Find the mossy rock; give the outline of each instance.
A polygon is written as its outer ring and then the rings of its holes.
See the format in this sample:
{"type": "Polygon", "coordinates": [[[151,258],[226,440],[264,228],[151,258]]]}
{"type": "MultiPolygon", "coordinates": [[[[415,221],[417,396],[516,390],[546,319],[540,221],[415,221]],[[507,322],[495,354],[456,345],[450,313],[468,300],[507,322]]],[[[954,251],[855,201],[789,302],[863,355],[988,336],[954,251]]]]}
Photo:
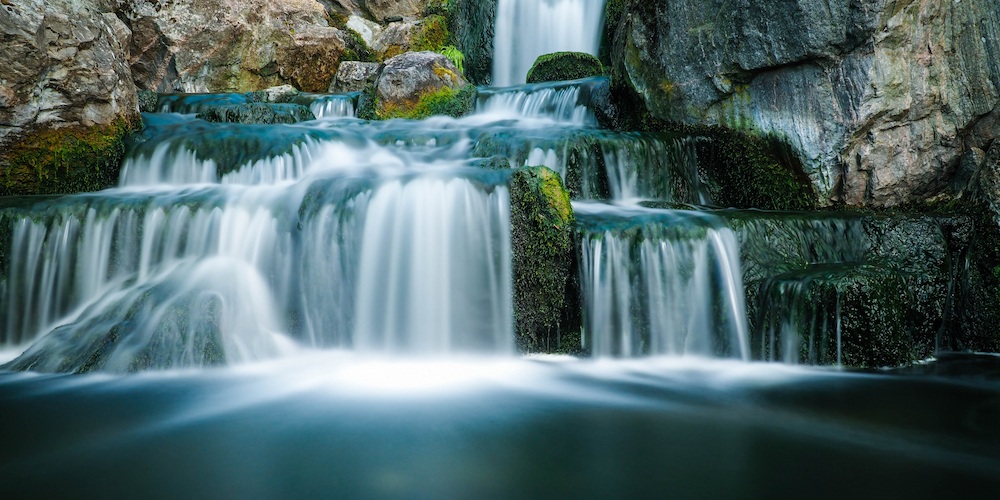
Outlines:
{"type": "Polygon", "coordinates": [[[125,151],[124,139],[130,133],[140,127],[141,123],[122,118],[108,125],[81,126],[41,129],[27,134],[0,154],[0,196],[32,194],[58,194],[101,190],[115,185],[118,179],[121,160],[125,151]]]}
{"type": "Polygon", "coordinates": [[[308,107],[298,104],[274,104],[257,102],[253,103],[222,106],[216,106],[198,114],[197,118],[211,122],[222,123],[265,124],[291,124],[315,119],[315,115],[308,107]]]}
{"type": "Polygon", "coordinates": [[[539,56],[529,71],[526,79],[527,83],[537,83],[558,81],[575,80],[583,78],[604,75],[604,69],[602,64],[595,56],[580,52],[557,52],[539,56]]]}
{"type": "Polygon", "coordinates": [[[912,338],[913,303],[905,276],[895,270],[871,264],[822,266],[765,280],[757,291],[757,327],[753,330],[751,343],[756,359],[786,360],[790,355],[801,363],[817,365],[841,365],[846,367],[873,368],[903,366],[923,357],[912,338]],[[791,348],[798,352],[784,352],[791,348]]]}
{"type": "Polygon", "coordinates": [[[456,90],[448,87],[444,87],[436,91],[424,93],[417,99],[391,105],[380,104],[375,92],[374,86],[367,86],[359,98],[358,109],[358,118],[370,120],[385,120],[397,118],[408,119],[422,119],[434,116],[442,116],[461,117],[469,114],[475,110],[476,92],[476,87],[470,84],[456,90]]]}
{"type": "Polygon", "coordinates": [[[514,282],[513,287],[516,343],[522,352],[575,352],[580,348],[569,345],[572,337],[561,338],[561,332],[572,330],[565,320],[567,316],[567,290],[571,284],[570,274],[573,258],[573,231],[575,220],[569,194],[557,173],[545,167],[534,166],[517,169],[510,177],[511,219],[514,282]]]}

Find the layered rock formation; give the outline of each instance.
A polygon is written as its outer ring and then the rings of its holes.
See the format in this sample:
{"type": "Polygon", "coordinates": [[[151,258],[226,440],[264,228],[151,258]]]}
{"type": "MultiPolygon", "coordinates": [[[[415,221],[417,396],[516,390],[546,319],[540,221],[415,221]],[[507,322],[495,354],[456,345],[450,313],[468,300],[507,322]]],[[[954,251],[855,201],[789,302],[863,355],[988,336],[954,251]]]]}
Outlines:
{"type": "Polygon", "coordinates": [[[112,6],[105,2],[79,2],[71,0],[26,0],[0,5],[0,118],[0,194],[36,193],[99,188],[113,182],[114,168],[123,148],[121,138],[139,122],[136,92],[131,80],[128,64],[129,30],[112,11],[112,6]]]}
{"type": "Polygon", "coordinates": [[[638,95],[654,117],[688,124],[719,125],[775,136],[791,145],[817,190],[822,204],[892,206],[923,201],[947,191],[962,154],[974,147],[984,149],[996,134],[997,106],[1000,101],[1000,5],[992,0],[935,1],[921,0],[655,0],[610,1],[608,25],[615,83],[638,95]]]}
{"type": "Polygon", "coordinates": [[[321,92],[327,90],[342,59],[356,59],[354,38],[333,27],[325,6],[314,0],[283,0],[279,2],[260,0],[224,0],[220,2],[200,0],[173,0],[149,16],[140,12],[131,23],[133,33],[131,56],[133,79],[140,88],[165,92],[247,91],[288,83],[302,90],[321,92]]]}

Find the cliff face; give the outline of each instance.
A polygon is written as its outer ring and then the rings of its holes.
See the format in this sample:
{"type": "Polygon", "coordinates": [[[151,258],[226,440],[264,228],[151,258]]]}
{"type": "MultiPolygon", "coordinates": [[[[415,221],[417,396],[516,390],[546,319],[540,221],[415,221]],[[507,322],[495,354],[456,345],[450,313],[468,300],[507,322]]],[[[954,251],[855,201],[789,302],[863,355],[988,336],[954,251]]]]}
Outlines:
{"type": "Polygon", "coordinates": [[[720,125],[780,137],[793,147],[824,204],[891,206],[924,200],[945,192],[963,154],[976,148],[985,149],[996,134],[1000,93],[1000,4],[992,0],[613,0],[609,2],[608,38],[615,82],[636,92],[654,117],[690,124],[720,125]]]}

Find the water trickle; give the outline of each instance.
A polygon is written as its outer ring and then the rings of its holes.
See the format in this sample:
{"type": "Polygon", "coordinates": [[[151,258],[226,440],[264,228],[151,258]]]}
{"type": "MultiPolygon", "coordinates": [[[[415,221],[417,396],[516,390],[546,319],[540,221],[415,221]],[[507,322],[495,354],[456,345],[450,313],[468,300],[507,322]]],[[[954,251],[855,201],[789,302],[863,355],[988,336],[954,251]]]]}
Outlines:
{"type": "Polygon", "coordinates": [[[496,16],[493,65],[493,86],[508,86],[524,83],[527,73],[539,55],[560,51],[571,51],[597,54],[604,14],[604,0],[499,0],[496,16]]]}

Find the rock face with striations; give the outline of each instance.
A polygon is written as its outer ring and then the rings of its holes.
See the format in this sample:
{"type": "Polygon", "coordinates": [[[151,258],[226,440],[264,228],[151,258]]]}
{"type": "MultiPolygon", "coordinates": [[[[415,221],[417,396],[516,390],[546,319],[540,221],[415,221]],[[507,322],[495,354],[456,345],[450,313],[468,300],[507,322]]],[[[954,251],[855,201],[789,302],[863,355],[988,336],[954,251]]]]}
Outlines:
{"type": "Polygon", "coordinates": [[[118,159],[123,151],[122,139],[139,121],[137,99],[128,68],[129,30],[112,11],[110,2],[81,2],[70,0],[25,0],[0,4],[0,161],[0,194],[50,193],[102,188],[113,182],[118,159]]]}
{"type": "Polygon", "coordinates": [[[893,206],[924,200],[949,190],[949,181],[964,153],[972,148],[985,149],[996,134],[1000,93],[1000,4],[994,0],[933,1],[913,0],[622,0],[609,2],[608,26],[615,83],[635,92],[655,117],[691,124],[721,125],[778,136],[792,146],[819,193],[821,203],[866,206],[893,206]]]}
{"type": "Polygon", "coordinates": [[[322,4],[314,0],[220,0],[173,0],[154,12],[137,11],[131,23],[133,32],[131,61],[133,76],[139,88],[164,92],[198,92],[247,91],[289,83],[303,91],[324,92],[333,80],[341,58],[349,49],[350,39],[330,24],[330,17],[322,4]]]}

